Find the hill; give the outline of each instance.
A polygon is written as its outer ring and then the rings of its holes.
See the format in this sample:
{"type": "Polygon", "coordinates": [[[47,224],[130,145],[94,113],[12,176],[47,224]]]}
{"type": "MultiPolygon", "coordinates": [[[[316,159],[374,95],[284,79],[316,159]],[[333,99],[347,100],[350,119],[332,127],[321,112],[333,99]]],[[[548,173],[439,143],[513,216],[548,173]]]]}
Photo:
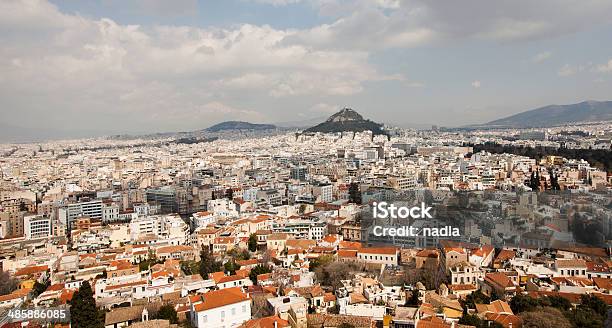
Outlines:
{"type": "Polygon", "coordinates": [[[519,128],[528,127],[546,127],[574,123],[612,120],[612,101],[585,101],[576,104],[564,105],[551,105],[527,111],[504,118],[492,121],[486,124],[487,126],[515,127],[519,128]]]}
{"type": "Polygon", "coordinates": [[[364,119],[361,115],[351,108],[345,108],[331,116],[325,121],[303,131],[307,133],[321,132],[325,133],[348,132],[353,132],[372,131],[374,135],[382,134],[386,135],[381,124],[368,120],[364,119]]]}
{"type": "Polygon", "coordinates": [[[232,130],[267,130],[276,129],[276,126],[271,124],[258,124],[240,121],[225,121],[227,122],[222,122],[214,125],[204,130],[210,132],[216,132],[232,130]]]}

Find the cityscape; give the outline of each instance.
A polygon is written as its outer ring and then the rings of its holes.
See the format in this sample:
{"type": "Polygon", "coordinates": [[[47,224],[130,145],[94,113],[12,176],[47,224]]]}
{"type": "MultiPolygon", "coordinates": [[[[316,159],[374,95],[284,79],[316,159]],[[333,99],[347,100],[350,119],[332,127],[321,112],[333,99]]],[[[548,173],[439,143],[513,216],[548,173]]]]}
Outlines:
{"type": "MultiPolygon", "coordinates": [[[[205,1],[92,2],[88,4],[39,0],[0,0],[0,207],[0,328],[35,327],[115,328],[451,328],[612,327],[612,102],[609,97],[612,62],[563,67],[554,78],[588,78],[593,87],[539,82],[564,102],[526,92],[522,99],[485,88],[491,81],[466,79],[465,88],[448,84],[447,99],[436,91],[411,97],[413,90],[430,88],[433,80],[421,83],[388,71],[387,63],[376,66],[373,57],[430,50],[435,57],[442,46],[461,53],[447,38],[480,47],[495,36],[501,61],[509,50],[533,47],[533,38],[549,46],[612,35],[612,6],[589,0],[576,14],[551,1],[523,9],[534,19],[546,8],[559,15],[542,25],[519,20],[508,4],[482,5],[496,23],[479,18],[445,17],[454,8],[417,1],[319,1],[233,0],[218,6],[205,1]],[[395,94],[393,82],[409,90],[395,94]],[[578,19],[590,19],[592,26],[574,23],[578,19]],[[427,19],[439,19],[445,23],[427,25],[427,19]],[[553,24],[563,24],[568,31],[558,31],[553,24]],[[449,33],[445,24],[463,31],[449,33]],[[437,107],[456,100],[456,107],[437,107]],[[141,61],[127,57],[142,53],[141,61]],[[491,98],[473,94],[487,91],[491,98]]],[[[552,49],[517,65],[537,64],[554,60],[552,49]]],[[[497,72],[510,87],[509,77],[522,72],[497,72]]],[[[612,59],[612,48],[607,44],[599,50],[612,59]]],[[[533,68],[533,80],[545,74],[533,68]]]]}

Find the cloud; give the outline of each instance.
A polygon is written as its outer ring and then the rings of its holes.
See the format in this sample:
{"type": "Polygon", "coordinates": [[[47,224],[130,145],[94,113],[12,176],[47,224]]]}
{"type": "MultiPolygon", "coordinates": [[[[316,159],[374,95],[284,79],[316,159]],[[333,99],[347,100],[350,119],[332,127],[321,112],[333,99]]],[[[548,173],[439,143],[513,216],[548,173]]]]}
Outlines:
{"type": "Polygon", "coordinates": [[[588,64],[584,64],[574,65],[566,64],[559,69],[557,73],[558,73],[558,76],[565,77],[572,76],[582,72],[588,71],[592,71],[594,70],[593,65],[592,63],[586,63],[588,64]]]}
{"type": "Polygon", "coordinates": [[[566,77],[574,75],[578,72],[578,69],[575,67],[568,64],[563,65],[558,71],[558,75],[562,77],[566,77]]]}
{"type": "Polygon", "coordinates": [[[250,0],[257,3],[272,5],[275,6],[284,6],[298,3],[303,1],[300,0],[250,0]]]}
{"type": "Polygon", "coordinates": [[[549,59],[552,55],[552,53],[548,51],[540,53],[539,53],[532,57],[531,61],[534,63],[540,63],[549,59]]]}
{"type": "Polygon", "coordinates": [[[450,3],[424,0],[389,1],[379,0],[359,0],[355,1],[337,0],[310,0],[311,4],[318,8],[321,15],[334,18],[332,22],[301,31],[287,38],[289,42],[300,44],[309,44],[315,47],[353,49],[408,48],[467,39],[476,39],[499,42],[518,42],[544,39],[573,33],[612,22],[612,2],[596,0],[545,0],[537,1],[525,0],[505,1],[471,0],[450,3]]]}
{"type": "Polygon", "coordinates": [[[598,65],[596,69],[597,72],[606,73],[612,72],[612,60],[611,58],[608,62],[601,65],[598,65]]]}
{"type": "Polygon", "coordinates": [[[477,80],[476,80],[471,83],[471,84],[473,88],[477,89],[481,87],[481,81],[477,80]]]}
{"type": "Polygon", "coordinates": [[[340,107],[337,105],[332,105],[325,103],[319,103],[309,108],[309,110],[307,111],[318,113],[324,113],[329,114],[334,113],[338,111],[340,107]]]}
{"type": "Polygon", "coordinates": [[[265,118],[267,109],[242,109],[237,99],[244,105],[254,103],[261,105],[264,97],[279,98],[309,95],[346,96],[361,92],[365,82],[402,78],[380,74],[369,62],[369,51],[341,49],[316,49],[304,44],[285,44],[285,39],[300,32],[296,30],[281,30],[270,27],[245,24],[229,28],[199,28],[184,26],[152,26],[124,25],[107,18],[95,19],[60,12],[54,5],[42,0],[0,1],[0,94],[4,107],[13,109],[0,111],[0,121],[31,121],[34,116],[38,124],[82,125],[94,121],[100,126],[110,126],[118,130],[132,129],[135,123],[154,129],[196,126],[205,120],[236,119],[246,115],[253,118],[265,118]]]}

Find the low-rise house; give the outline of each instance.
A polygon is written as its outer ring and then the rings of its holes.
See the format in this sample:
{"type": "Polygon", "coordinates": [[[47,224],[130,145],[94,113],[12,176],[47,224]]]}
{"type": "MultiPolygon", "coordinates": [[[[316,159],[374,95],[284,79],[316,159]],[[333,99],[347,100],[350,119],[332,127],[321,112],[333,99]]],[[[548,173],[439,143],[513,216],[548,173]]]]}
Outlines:
{"type": "Polygon", "coordinates": [[[251,319],[251,300],[248,295],[242,292],[241,288],[237,287],[229,288],[205,293],[190,297],[190,310],[191,324],[197,328],[216,328],[237,327],[251,319]]]}

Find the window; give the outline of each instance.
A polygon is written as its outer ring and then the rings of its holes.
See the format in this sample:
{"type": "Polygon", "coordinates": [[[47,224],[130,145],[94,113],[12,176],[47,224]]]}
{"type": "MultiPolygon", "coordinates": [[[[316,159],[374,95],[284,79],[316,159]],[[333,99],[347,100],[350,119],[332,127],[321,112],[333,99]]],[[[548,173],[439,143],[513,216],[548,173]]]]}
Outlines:
{"type": "Polygon", "coordinates": [[[236,315],[236,309],[234,308],[232,308],[231,311],[232,316],[236,315]]]}
{"type": "Polygon", "coordinates": [[[203,315],[202,319],[203,323],[206,323],[208,320],[207,315],[203,315]]]}
{"type": "Polygon", "coordinates": [[[242,312],[245,313],[246,312],[246,308],[247,308],[245,304],[243,304],[242,307],[242,312]]]}

